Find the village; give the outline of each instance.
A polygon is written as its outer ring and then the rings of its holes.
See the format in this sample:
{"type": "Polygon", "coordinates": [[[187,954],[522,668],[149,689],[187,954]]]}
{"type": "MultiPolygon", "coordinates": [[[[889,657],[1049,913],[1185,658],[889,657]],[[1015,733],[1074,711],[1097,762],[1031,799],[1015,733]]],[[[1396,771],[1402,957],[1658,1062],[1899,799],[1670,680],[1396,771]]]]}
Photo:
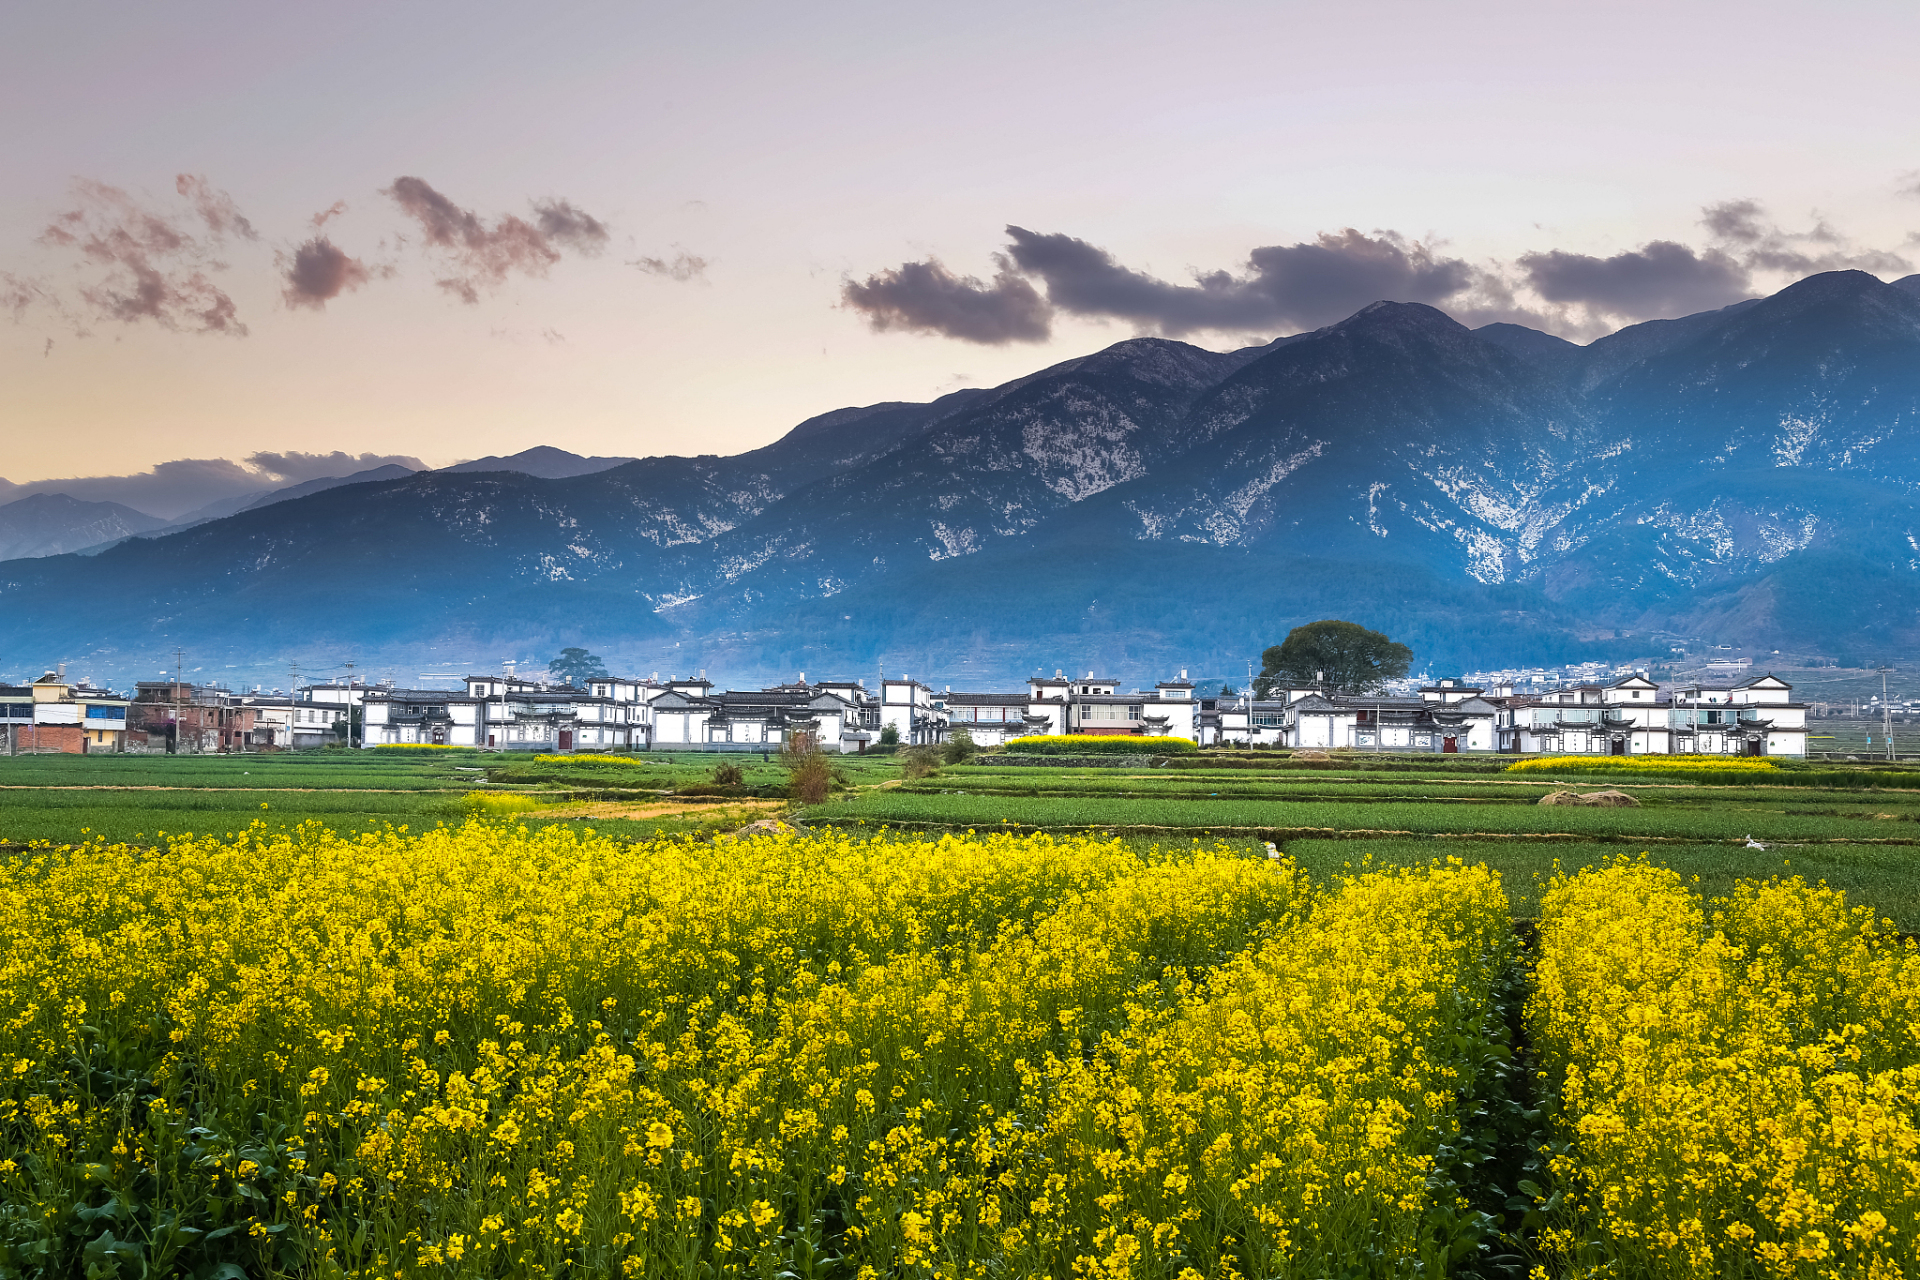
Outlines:
{"type": "Polygon", "coordinates": [[[1179,738],[1203,747],[1442,754],[1807,756],[1809,710],[1786,681],[1766,672],[1727,682],[1661,683],[1639,671],[1527,690],[1448,677],[1365,695],[1317,687],[1275,689],[1262,699],[1245,692],[1199,690],[1185,673],[1131,690],[1100,674],[1034,676],[1020,690],[960,692],[911,678],[796,680],[754,690],[721,689],[702,672],[686,678],[591,676],[569,685],[508,670],[464,677],[456,690],[403,688],[389,681],[336,680],[272,692],[242,692],[178,679],[140,682],[129,697],[53,671],[22,687],[0,687],[5,753],[237,753],[346,747],[435,746],[514,752],[775,752],[799,734],[826,752],[856,754],[883,747],[939,745],[963,734],[984,749],[1030,735],[1108,735],[1179,738]]]}

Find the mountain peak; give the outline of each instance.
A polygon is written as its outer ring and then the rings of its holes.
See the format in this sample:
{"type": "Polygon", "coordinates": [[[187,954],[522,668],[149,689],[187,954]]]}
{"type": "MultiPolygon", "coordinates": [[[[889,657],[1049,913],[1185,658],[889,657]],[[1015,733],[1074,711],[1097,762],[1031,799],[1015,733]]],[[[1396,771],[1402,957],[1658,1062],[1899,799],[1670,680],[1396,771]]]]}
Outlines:
{"type": "Polygon", "coordinates": [[[1382,327],[1436,331],[1467,331],[1464,326],[1441,310],[1426,304],[1381,300],[1367,305],[1345,320],[1330,327],[1336,329],[1382,327]]]}
{"type": "Polygon", "coordinates": [[[1789,285],[1762,302],[1760,310],[1781,312],[1833,301],[1872,297],[1892,287],[1873,274],[1860,270],[1848,269],[1813,274],[1789,285]]]}
{"type": "Polygon", "coordinates": [[[445,472],[460,473],[499,471],[515,472],[543,479],[560,479],[603,471],[635,461],[632,457],[585,457],[550,445],[538,445],[509,456],[491,456],[457,464],[440,469],[445,472]]]}

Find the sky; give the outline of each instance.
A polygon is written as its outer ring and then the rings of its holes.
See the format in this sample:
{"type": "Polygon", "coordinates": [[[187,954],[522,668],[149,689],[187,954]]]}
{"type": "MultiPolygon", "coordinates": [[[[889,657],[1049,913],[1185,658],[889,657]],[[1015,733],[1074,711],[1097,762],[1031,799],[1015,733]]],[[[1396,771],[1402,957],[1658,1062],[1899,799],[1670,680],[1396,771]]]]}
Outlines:
{"type": "Polygon", "coordinates": [[[1334,322],[1378,297],[1434,303],[1470,325],[1506,319],[1585,340],[1626,323],[1720,306],[1825,268],[1858,267],[1892,280],[1920,268],[1920,5],[1474,3],[597,5],[81,3],[0,11],[0,281],[0,475],[12,484],[131,475],[168,463],[201,488],[148,484],[149,510],[220,485],[266,487],[388,460],[434,465],[548,444],[591,455],[730,453],[758,446],[827,409],[995,384],[1140,333],[1228,348],[1334,322]]]}

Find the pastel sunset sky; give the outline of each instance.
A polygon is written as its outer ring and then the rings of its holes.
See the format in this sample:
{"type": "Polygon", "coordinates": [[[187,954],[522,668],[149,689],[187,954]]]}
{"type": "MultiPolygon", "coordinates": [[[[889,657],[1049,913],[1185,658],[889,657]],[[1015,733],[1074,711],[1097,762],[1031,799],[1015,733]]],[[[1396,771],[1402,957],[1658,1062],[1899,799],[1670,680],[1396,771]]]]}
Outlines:
{"type": "Polygon", "coordinates": [[[435,465],[547,443],[585,454],[731,453],[759,445],[826,409],[992,384],[1141,332],[1230,347],[1336,321],[1377,297],[1434,303],[1468,323],[1515,319],[1583,341],[1625,323],[1719,306],[1840,265],[1894,279],[1920,268],[1920,7],[1909,3],[1251,3],[373,4],[347,0],[324,7],[220,3],[8,5],[0,16],[0,474],[14,482],[135,472],[172,459],[246,459],[267,451],[414,457],[435,465]]]}

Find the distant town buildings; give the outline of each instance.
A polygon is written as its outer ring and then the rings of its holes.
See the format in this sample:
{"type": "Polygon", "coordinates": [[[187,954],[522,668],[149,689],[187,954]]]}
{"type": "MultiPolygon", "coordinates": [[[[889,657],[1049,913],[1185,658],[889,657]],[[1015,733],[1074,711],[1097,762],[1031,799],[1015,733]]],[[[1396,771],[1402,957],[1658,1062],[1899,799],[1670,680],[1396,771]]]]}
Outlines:
{"type": "Polygon", "coordinates": [[[1185,673],[1133,690],[1098,672],[1031,677],[1023,690],[954,691],[902,675],[874,681],[806,679],[750,690],[720,689],[702,673],[686,678],[591,676],[578,687],[512,675],[467,675],[455,689],[410,689],[383,682],[338,681],[265,694],[172,680],[139,682],[131,700],[51,672],[29,685],[0,689],[0,718],[7,752],[159,751],[185,753],[421,745],[554,753],[645,750],[772,753],[801,734],[830,752],[858,753],[884,742],[908,746],[938,745],[963,732],[984,748],[1036,733],[1179,737],[1201,745],[1403,753],[1806,755],[1808,711],[1787,682],[1767,673],[1725,681],[1660,682],[1636,671],[1600,679],[1558,679],[1538,667],[1396,685],[1365,696],[1306,686],[1277,690],[1269,697],[1199,691],[1185,673]]]}

